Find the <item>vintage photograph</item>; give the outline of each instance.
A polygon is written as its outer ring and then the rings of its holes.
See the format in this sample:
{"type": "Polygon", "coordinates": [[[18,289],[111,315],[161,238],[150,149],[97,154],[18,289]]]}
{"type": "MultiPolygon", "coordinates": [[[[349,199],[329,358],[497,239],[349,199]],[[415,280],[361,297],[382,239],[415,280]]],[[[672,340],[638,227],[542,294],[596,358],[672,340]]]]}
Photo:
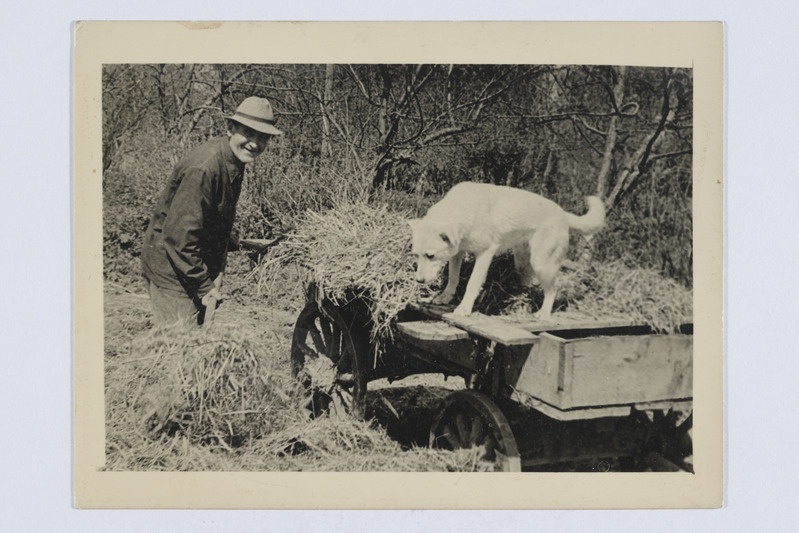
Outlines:
{"type": "Polygon", "coordinates": [[[692,439],[693,285],[692,223],[693,79],[692,69],[587,65],[365,64],[190,64],[105,64],[102,69],[103,277],[106,468],[115,471],[508,471],[583,472],[693,471],[692,439]]]}
{"type": "Polygon", "coordinates": [[[76,249],[76,493],[86,506],[270,508],[524,508],[713,506],[721,495],[721,118],[720,31],[710,24],[462,24],[98,23],[79,26],[76,53],[76,249]],[[260,42],[246,54],[233,54],[238,42],[260,42]]]}

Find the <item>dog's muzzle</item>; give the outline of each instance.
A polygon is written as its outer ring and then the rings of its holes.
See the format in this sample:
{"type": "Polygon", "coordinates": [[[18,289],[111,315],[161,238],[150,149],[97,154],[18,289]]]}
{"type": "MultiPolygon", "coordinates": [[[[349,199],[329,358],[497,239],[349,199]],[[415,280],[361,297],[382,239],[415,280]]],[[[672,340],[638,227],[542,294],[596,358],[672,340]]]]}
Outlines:
{"type": "Polygon", "coordinates": [[[437,282],[440,278],[441,268],[433,269],[428,267],[427,269],[422,269],[418,268],[416,271],[415,278],[416,281],[427,285],[431,285],[437,282]]]}

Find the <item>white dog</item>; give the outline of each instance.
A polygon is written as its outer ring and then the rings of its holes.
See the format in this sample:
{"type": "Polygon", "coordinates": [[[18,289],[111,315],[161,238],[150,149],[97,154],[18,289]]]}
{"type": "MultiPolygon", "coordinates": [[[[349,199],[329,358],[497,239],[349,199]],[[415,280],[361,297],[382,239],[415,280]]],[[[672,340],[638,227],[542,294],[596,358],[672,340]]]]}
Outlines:
{"type": "Polygon", "coordinates": [[[495,255],[506,250],[513,250],[515,267],[521,274],[524,281],[529,284],[535,275],[543,288],[544,298],[542,306],[536,315],[541,319],[549,319],[556,295],[555,281],[569,245],[569,228],[587,235],[602,229],[605,221],[605,207],[599,197],[587,197],[588,211],[584,216],[577,216],[566,212],[554,202],[529,191],[503,186],[465,182],[456,185],[436,204],[431,207],[424,218],[408,221],[412,229],[412,252],[417,260],[416,280],[428,284],[435,281],[445,262],[449,262],[448,282],[443,292],[433,299],[433,303],[444,304],[451,303],[457,288],[461,266],[465,252],[474,254],[475,264],[462,301],[454,310],[455,315],[469,315],[485,281],[488,269],[495,255]]]}

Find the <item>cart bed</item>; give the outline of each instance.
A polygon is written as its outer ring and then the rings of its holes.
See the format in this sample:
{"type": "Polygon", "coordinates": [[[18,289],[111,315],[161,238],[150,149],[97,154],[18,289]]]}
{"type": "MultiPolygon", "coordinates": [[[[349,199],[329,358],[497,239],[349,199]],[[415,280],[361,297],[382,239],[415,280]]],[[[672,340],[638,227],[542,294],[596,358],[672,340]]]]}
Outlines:
{"type": "MultiPolygon", "coordinates": [[[[560,420],[623,415],[633,407],[647,409],[690,406],[692,391],[693,338],[690,324],[682,328],[683,334],[655,334],[650,328],[623,318],[594,319],[589,317],[561,315],[550,321],[511,322],[502,318],[476,314],[466,317],[454,316],[448,307],[417,303],[413,308],[436,321],[429,321],[431,331],[441,332],[439,337],[425,340],[425,344],[416,346],[440,360],[450,359],[462,366],[474,368],[474,357],[469,355],[461,331],[497,342],[496,356],[502,357],[499,378],[508,396],[560,420]]],[[[401,326],[400,331],[408,337],[417,337],[426,327],[423,322],[401,326]]]]}

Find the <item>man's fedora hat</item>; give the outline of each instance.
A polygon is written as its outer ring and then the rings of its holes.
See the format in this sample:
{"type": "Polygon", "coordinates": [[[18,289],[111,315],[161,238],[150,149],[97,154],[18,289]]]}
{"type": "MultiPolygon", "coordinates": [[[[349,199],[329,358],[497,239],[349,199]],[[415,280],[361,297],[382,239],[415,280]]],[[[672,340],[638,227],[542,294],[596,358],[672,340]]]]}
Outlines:
{"type": "Polygon", "coordinates": [[[237,108],[235,114],[226,118],[237,122],[257,131],[271,135],[282,135],[283,132],[274,127],[275,122],[273,110],[271,105],[267,99],[255,96],[244,99],[237,108]]]}

